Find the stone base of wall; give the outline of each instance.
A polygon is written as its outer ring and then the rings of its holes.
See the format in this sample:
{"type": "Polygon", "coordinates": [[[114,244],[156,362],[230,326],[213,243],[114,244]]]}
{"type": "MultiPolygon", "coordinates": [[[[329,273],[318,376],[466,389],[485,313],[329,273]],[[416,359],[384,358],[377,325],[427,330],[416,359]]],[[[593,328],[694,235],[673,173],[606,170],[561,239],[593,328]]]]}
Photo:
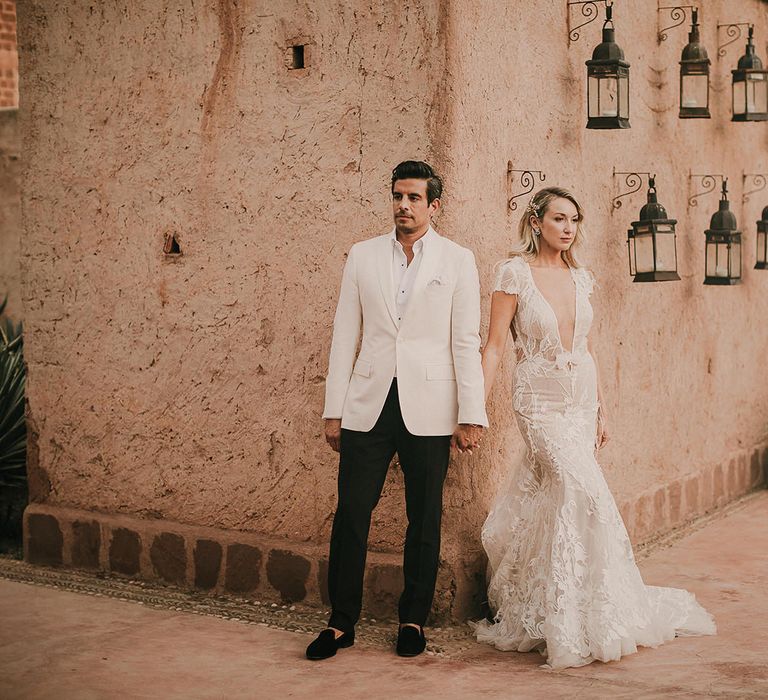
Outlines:
{"type": "MultiPolygon", "coordinates": [[[[299,603],[327,607],[327,547],[273,540],[259,535],[134,517],[37,504],[28,505],[24,518],[24,557],[31,564],[87,569],[165,583],[212,594],[226,593],[284,604],[299,603]]],[[[729,462],[673,482],[619,505],[633,543],[642,543],[704,515],[766,483],[768,468],[768,448],[757,449],[734,456],[729,462]]],[[[365,615],[379,619],[394,619],[402,583],[401,554],[369,553],[364,592],[365,615]]],[[[449,562],[442,562],[438,586],[455,591],[453,601],[436,606],[438,621],[478,615],[477,601],[484,597],[457,585],[449,562]]],[[[442,590],[436,598],[445,599],[442,590]]]]}
{"type": "Polygon", "coordinates": [[[753,490],[768,483],[768,446],[763,445],[737,453],[725,463],[718,464],[640,494],[635,499],[619,502],[619,509],[633,543],[638,545],[686,524],[715,510],[753,490]]]}

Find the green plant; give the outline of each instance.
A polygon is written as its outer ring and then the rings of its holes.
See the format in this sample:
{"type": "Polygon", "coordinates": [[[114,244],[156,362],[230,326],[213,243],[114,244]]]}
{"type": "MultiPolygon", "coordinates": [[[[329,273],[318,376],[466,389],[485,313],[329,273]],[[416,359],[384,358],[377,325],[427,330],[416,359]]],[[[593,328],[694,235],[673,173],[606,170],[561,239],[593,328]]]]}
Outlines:
{"type": "MultiPolygon", "coordinates": [[[[0,487],[23,486],[26,482],[26,433],[25,410],[25,385],[26,371],[23,358],[23,340],[21,323],[15,324],[6,317],[0,317],[0,487]]],[[[0,316],[4,313],[7,301],[7,296],[0,305],[0,316]]]]}

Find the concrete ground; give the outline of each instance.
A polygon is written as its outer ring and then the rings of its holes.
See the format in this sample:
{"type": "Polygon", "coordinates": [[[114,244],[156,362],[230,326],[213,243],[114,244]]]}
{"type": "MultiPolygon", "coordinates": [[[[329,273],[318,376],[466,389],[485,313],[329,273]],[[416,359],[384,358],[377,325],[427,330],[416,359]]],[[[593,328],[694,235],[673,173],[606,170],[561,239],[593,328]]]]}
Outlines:
{"type": "Polygon", "coordinates": [[[361,626],[362,642],[324,662],[307,662],[303,656],[310,634],[188,612],[180,601],[176,609],[159,609],[97,594],[88,595],[21,581],[22,564],[0,566],[0,699],[113,699],[346,698],[488,698],[767,698],[768,688],[768,491],[748,497],[684,536],[658,545],[640,564],[646,583],[688,588],[715,615],[719,630],[717,637],[682,638],[656,649],[645,649],[618,662],[556,672],[541,670],[538,654],[505,653],[473,643],[463,629],[434,631],[431,654],[409,660],[396,658],[382,627],[361,626]]]}

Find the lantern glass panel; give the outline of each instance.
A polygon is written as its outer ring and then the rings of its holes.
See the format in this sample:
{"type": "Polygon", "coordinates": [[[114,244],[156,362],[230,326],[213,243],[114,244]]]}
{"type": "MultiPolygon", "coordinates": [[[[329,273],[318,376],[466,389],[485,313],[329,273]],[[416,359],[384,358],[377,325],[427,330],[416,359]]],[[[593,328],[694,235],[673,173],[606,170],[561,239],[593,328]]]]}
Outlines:
{"type": "Polygon", "coordinates": [[[716,264],[717,244],[711,241],[707,241],[706,248],[706,277],[712,278],[716,276],[716,264]]]}
{"type": "Polygon", "coordinates": [[[766,248],[767,236],[765,231],[758,230],[757,235],[757,257],[756,262],[758,263],[765,264],[768,260],[768,252],[766,248]]]}
{"type": "Polygon", "coordinates": [[[658,233],[656,237],[656,270],[660,272],[672,272],[676,271],[676,261],[675,238],[672,227],[666,224],[658,226],[658,233]]]}
{"type": "Polygon", "coordinates": [[[716,243],[716,253],[715,276],[718,277],[729,277],[728,270],[729,247],[727,243],[716,243]]]}
{"type": "Polygon", "coordinates": [[[768,82],[765,75],[761,73],[747,74],[747,102],[746,104],[747,112],[752,113],[768,111],[768,82]]]}
{"type": "Polygon", "coordinates": [[[740,241],[733,241],[730,246],[730,254],[729,265],[730,263],[729,276],[732,278],[741,278],[741,245],[740,241]]]}
{"type": "Polygon", "coordinates": [[[600,77],[598,83],[598,109],[597,116],[604,117],[614,117],[618,116],[618,81],[616,77],[610,76],[600,77]]]}
{"type": "Polygon", "coordinates": [[[619,95],[619,116],[625,119],[629,119],[629,78],[628,74],[621,74],[619,77],[619,83],[618,87],[619,95]]]}
{"type": "Polygon", "coordinates": [[[653,236],[649,233],[645,235],[636,230],[635,240],[636,250],[636,257],[635,261],[637,274],[645,273],[654,271],[653,240],[653,236]]]}
{"type": "Polygon", "coordinates": [[[746,106],[746,84],[744,80],[737,80],[733,82],[733,115],[741,115],[745,114],[746,106]]]}
{"type": "Polygon", "coordinates": [[[691,75],[683,74],[681,77],[681,106],[684,108],[706,108],[708,105],[708,90],[709,80],[707,74],[699,74],[691,75]]]}

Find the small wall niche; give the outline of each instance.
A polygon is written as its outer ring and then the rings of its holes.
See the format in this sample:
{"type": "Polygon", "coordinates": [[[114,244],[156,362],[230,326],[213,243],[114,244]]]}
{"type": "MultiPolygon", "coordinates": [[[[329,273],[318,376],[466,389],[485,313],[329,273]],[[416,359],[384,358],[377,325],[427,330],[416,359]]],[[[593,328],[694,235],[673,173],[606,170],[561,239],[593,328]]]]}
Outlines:
{"type": "Polygon", "coordinates": [[[181,246],[180,248],[179,242],[175,233],[167,232],[164,238],[163,253],[169,257],[177,257],[182,255],[181,246]]]}
{"type": "Polygon", "coordinates": [[[313,46],[310,38],[306,36],[298,36],[294,36],[285,40],[284,59],[284,64],[289,72],[294,72],[295,75],[306,75],[313,62],[314,52],[313,46]]]}
{"type": "Polygon", "coordinates": [[[305,69],[305,45],[301,44],[291,46],[291,62],[289,68],[292,70],[301,69],[305,69]]]}

